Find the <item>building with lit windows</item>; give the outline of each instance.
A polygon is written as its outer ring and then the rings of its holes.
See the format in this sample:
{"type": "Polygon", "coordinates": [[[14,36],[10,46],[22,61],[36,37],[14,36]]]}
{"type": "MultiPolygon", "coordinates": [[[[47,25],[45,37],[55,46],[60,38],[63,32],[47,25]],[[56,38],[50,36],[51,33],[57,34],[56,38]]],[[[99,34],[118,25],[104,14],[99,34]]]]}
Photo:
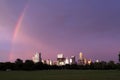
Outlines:
{"type": "Polygon", "coordinates": [[[36,52],[36,53],[33,57],[32,59],[34,63],[41,62],[42,61],[41,54],[41,53],[36,52]]]}
{"type": "Polygon", "coordinates": [[[70,64],[76,64],[75,56],[71,56],[70,60],[70,64]]]}
{"type": "Polygon", "coordinates": [[[60,66],[65,65],[65,59],[63,54],[58,54],[57,57],[57,65],[60,66]]]}
{"type": "Polygon", "coordinates": [[[78,64],[80,65],[84,65],[84,61],[83,54],[82,52],[79,53],[79,57],[78,64]]]}

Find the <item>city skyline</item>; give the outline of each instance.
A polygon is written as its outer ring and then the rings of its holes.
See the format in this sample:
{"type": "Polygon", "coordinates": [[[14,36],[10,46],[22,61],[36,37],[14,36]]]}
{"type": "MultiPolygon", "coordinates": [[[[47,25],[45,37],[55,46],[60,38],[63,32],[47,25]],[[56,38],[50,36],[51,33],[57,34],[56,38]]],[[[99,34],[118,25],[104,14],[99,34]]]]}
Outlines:
{"type": "Polygon", "coordinates": [[[83,52],[85,56],[89,59],[95,60],[108,61],[112,60],[118,62],[118,53],[120,50],[120,36],[119,38],[120,30],[119,32],[120,26],[120,13],[119,8],[120,10],[120,4],[119,6],[120,1],[118,0],[112,1],[114,0],[90,0],[92,1],[86,0],[33,0],[0,0],[0,62],[3,61],[13,61],[17,59],[18,58],[20,58],[24,60],[28,59],[32,59],[31,58],[35,52],[41,52],[43,57],[41,58],[45,59],[49,59],[56,60],[56,56],[58,53],[62,53],[66,56],[72,55],[77,56],[79,52],[83,52]]]}
{"type": "Polygon", "coordinates": [[[99,60],[94,61],[94,62],[91,60],[91,59],[86,58],[84,54],[81,52],[80,51],[79,55],[78,57],[77,55],[78,59],[77,61],[76,56],[72,55],[73,56],[68,55],[70,56],[64,56],[64,54],[62,53],[57,54],[56,59],[57,60],[53,60],[49,58],[50,59],[43,59],[42,57],[42,53],[40,52],[36,52],[33,56],[31,60],[35,63],[37,63],[42,62],[43,64],[52,65],[62,66],[67,65],[76,65],[74,64],[81,65],[90,65],[92,62],[94,63],[95,62],[100,63],[98,62],[103,62],[99,60]]]}

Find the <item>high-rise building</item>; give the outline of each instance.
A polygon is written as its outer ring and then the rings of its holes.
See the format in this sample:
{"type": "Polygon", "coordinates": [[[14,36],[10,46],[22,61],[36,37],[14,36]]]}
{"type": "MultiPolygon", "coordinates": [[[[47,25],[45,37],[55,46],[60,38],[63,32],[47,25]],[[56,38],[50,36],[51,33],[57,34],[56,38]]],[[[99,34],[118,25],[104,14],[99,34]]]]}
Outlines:
{"type": "Polygon", "coordinates": [[[33,57],[33,62],[38,63],[36,62],[41,62],[42,61],[41,54],[41,53],[36,52],[36,53],[33,57]]]}
{"type": "Polygon", "coordinates": [[[80,60],[83,60],[83,54],[84,53],[80,52],[79,57],[80,60]]]}
{"type": "Polygon", "coordinates": [[[88,59],[88,64],[89,66],[92,62],[91,58],[89,61],[88,59]]]}
{"type": "Polygon", "coordinates": [[[86,65],[88,61],[86,60],[88,59],[84,58],[84,64],[86,65]]]}
{"type": "Polygon", "coordinates": [[[99,60],[94,61],[97,63],[99,63],[99,60]]]}
{"type": "Polygon", "coordinates": [[[70,60],[70,64],[76,64],[75,57],[76,56],[71,56],[70,60]]]}
{"type": "Polygon", "coordinates": [[[49,59],[47,61],[46,59],[46,64],[49,65],[53,65],[53,61],[49,59]]]}
{"type": "Polygon", "coordinates": [[[59,59],[64,58],[64,55],[62,54],[58,54],[57,57],[59,59]]]}
{"type": "Polygon", "coordinates": [[[61,66],[64,65],[65,65],[65,59],[63,54],[58,54],[57,57],[57,65],[61,66]]]}
{"type": "Polygon", "coordinates": [[[53,65],[53,61],[51,59],[50,61],[50,65],[53,65]]]}
{"type": "Polygon", "coordinates": [[[79,57],[78,64],[80,65],[84,65],[84,61],[83,54],[82,52],[79,53],[79,57]]]}
{"type": "Polygon", "coordinates": [[[46,64],[50,65],[50,59],[48,59],[47,61],[46,59],[46,64]]]}
{"type": "Polygon", "coordinates": [[[42,60],[43,65],[44,64],[48,64],[46,62],[46,60],[42,60]]]}
{"type": "Polygon", "coordinates": [[[65,60],[65,64],[69,64],[69,59],[67,57],[65,60]]]}

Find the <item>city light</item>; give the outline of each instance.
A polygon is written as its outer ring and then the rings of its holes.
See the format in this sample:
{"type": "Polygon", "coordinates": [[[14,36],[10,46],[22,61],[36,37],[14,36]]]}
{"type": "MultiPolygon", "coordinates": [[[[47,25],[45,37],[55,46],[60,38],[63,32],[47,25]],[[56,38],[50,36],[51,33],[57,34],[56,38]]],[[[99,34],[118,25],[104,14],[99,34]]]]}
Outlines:
{"type": "Polygon", "coordinates": [[[64,57],[64,54],[61,53],[57,55],[57,57],[56,61],[50,60],[52,59],[43,60],[41,57],[41,53],[36,52],[32,59],[34,63],[42,62],[43,63],[49,65],[55,65],[59,66],[68,65],[66,64],[70,65],[75,64],[82,65],[86,65],[86,64],[90,65],[92,61],[91,59],[86,59],[88,58],[83,57],[83,53],[81,52],[80,52],[78,61],[77,62],[75,56],[71,56],[70,58],[68,57],[64,57]]]}

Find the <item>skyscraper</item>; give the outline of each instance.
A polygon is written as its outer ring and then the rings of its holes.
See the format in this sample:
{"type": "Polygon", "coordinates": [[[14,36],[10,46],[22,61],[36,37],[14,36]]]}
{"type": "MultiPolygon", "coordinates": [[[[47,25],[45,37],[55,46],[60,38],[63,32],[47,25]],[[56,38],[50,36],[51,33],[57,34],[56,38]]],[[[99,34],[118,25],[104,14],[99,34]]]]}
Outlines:
{"type": "Polygon", "coordinates": [[[65,60],[65,64],[69,64],[69,61],[68,56],[65,60]]]}
{"type": "Polygon", "coordinates": [[[46,59],[46,64],[49,65],[53,65],[53,61],[49,59],[47,61],[46,59]]]}
{"type": "Polygon", "coordinates": [[[84,53],[80,52],[79,57],[80,60],[83,60],[83,54],[84,53]]]}
{"type": "Polygon", "coordinates": [[[62,66],[60,65],[65,65],[65,59],[63,54],[58,54],[57,57],[57,65],[62,66]]]}
{"type": "Polygon", "coordinates": [[[70,60],[70,64],[76,64],[75,57],[76,56],[71,56],[70,60]]]}
{"type": "Polygon", "coordinates": [[[84,61],[83,54],[82,52],[79,53],[79,57],[78,64],[80,65],[84,65],[84,61]]]}
{"type": "Polygon", "coordinates": [[[33,62],[38,63],[36,62],[41,62],[42,61],[41,54],[41,53],[36,52],[36,53],[33,57],[33,62]]]}

